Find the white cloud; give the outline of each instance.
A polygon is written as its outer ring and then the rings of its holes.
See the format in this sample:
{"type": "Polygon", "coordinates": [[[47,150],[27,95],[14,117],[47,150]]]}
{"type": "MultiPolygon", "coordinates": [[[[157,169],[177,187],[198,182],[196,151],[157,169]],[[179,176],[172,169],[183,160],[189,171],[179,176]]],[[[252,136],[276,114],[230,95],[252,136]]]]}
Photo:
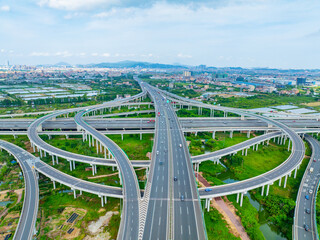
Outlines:
{"type": "Polygon", "coordinates": [[[63,10],[73,11],[76,10],[89,10],[99,6],[105,6],[103,7],[109,6],[109,5],[118,3],[119,0],[41,0],[37,3],[41,6],[46,6],[52,8],[63,10]]]}
{"type": "Polygon", "coordinates": [[[177,53],[177,57],[180,58],[192,58],[192,56],[191,55],[179,53],[178,55],[177,53]]]}
{"type": "Polygon", "coordinates": [[[93,53],[92,52],[91,56],[95,57],[100,55],[97,53],[93,53]]]}
{"type": "Polygon", "coordinates": [[[110,57],[111,56],[110,53],[104,53],[100,55],[103,57],[110,57]]]}
{"type": "Polygon", "coordinates": [[[46,57],[51,56],[51,54],[47,52],[34,52],[30,53],[30,56],[35,57],[46,57]]]}
{"type": "Polygon", "coordinates": [[[4,5],[0,7],[0,11],[2,11],[6,12],[10,11],[11,7],[10,9],[10,6],[6,5],[4,5]]]}

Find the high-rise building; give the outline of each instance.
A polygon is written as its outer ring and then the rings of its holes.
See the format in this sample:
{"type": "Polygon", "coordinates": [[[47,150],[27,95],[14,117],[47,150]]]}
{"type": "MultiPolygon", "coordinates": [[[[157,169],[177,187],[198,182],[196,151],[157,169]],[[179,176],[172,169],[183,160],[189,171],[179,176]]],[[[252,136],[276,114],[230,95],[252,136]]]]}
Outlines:
{"type": "Polygon", "coordinates": [[[184,77],[191,77],[191,72],[189,71],[184,71],[183,74],[184,77]]]}
{"type": "Polygon", "coordinates": [[[299,85],[305,85],[306,83],[306,78],[297,78],[296,82],[298,86],[299,85]]]}

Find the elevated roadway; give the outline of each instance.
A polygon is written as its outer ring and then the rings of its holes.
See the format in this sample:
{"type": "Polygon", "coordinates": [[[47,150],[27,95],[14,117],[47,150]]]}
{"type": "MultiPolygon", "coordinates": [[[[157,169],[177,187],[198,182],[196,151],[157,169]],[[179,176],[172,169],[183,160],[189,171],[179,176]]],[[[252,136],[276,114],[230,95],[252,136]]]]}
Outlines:
{"type": "Polygon", "coordinates": [[[294,218],[293,235],[293,239],[297,239],[314,240],[318,239],[317,234],[317,229],[315,208],[316,196],[319,184],[320,178],[320,146],[319,141],[306,134],[305,138],[309,143],[312,149],[312,155],[301,182],[297,196],[296,203],[294,218]],[[308,225],[309,229],[306,229],[306,225],[308,225]],[[307,195],[309,199],[305,199],[307,195]],[[314,171],[310,171],[311,168],[314,171]]]}
{"type": "Polygon", "coordinates": [[[25,184],[25,190],[23,206],[19,220],[13,239],[18,240],[31,240],[35,232],[35,226],[37,215],[38,210],[39,194],[38,182],[35,171],[32,167],[29,162],[34,157],[30,154],[19,147],[15,145],[2,140],[0,140],[0,148],[4,149],[13,155],[17,160],[22,170],[24,178],[25,184]]]}
{"type": "Polygon", "coordinates": [[[95,110],[95,108],[91,108],[90,110],[83,111],[78,113],[75,117],[75,121],[79,128],[83,130],[85,135],[90,138],[92,137],[92,142],[96,139],[97,150],[98,148],[98,143],[99,143],[106,149],[112,154],[116,162],[121,174],[120,178],[122,179],[123,184],[123,198],[124,196],[122,215],[117,239],[125,240],[126,239],[138,239],[139,234],[140,214],[140,192],[137,177],[135,172],[127,156],[119,146],[117,145],[110,139],[86,123],[83,118],[83,115],[95,110]]]}

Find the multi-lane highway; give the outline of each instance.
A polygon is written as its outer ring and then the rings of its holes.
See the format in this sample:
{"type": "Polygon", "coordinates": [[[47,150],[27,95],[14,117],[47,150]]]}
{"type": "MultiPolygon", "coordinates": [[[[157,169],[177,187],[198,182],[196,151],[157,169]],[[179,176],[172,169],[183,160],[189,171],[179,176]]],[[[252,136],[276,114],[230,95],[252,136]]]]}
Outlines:
{"type": "MultiPolygon", "coordinates": [[[[262,130],[269,129],[268,124],[258,119],[252,118],[246,118],[242,120],[239,118],[205,118],[199,117],[197,118],[179,118],[181,126],[184,130],[191,129],[195,130],[199,128],[205,129],[206,127],[210,131],[217,129],[230,128],[228,129],[235,130],[245,128],[255,130],[262,130]]],[[[98,130],[107,130],[111,131],[116,130],[145,129],[154,129],[155,123],[153,122],[154,118],[129,118],[125,119],[121,118],[99,119],[95,117],[89,117],[85,119],[87,123],[98,130]]],[[[55,120],[50,120],[50,118],[45,117],[45,121],[42,121],[42,128],[45,130],[68,130],[77,131],[77,126],[72,118],[59,118],[55,120]]],[[[0,131],[25,131],[34,120],[35,119],[0,119],[0,131]]],[[[279,119],[278,121],[283,123],[292,128],[315,128],[320,126],[320,122],[315,119],[301,119],[293,120],[279,119]]]]}
{"type": "Polygon", "coordinates": [[[309,163],[302,179],[296,201],[296,206],[295,211],[293,233],[293,239],[297,239],[314,240],[318,239],[317,234],[317,229],[315,209],[316,194],[318,189],[320,178],[320,142],[308,135],[304,138],[308,141],[312,149],[312,155],[309,163]]]}
{"type": "Polygon", "coordinates": [[[13,144],[0,140],[0,148],[4,149],[13,155],[17,160],[22,170],[24,176],[25,186],[25,192],[23,206],[16,231],[14,235],[13,239],[18,240],[31,240],[33,235],[35,234],[35,226],[38,209],[39,193],[38,182],[35,171],[30,164],[30,160],[35,157],[19,147],[13,144]]]}
{"type": "Polygon", "coordinates": [[[158,138],[157,147],[153,150],[156,150],[156,160],[153,171],[158,170],[153,176],[147,219],[147,224],[144,233],[144,239],[163,239],[163,235],[168,239],[205,239],[206,235],[203,222],[203,218],[192,166],[185,139],[176,115],[171,106],[163,95],[158,91],[137,79],[141,85],[145,87],[153,99],[156,105],[157,123],[159,127],[156,134],[158,138]]]}

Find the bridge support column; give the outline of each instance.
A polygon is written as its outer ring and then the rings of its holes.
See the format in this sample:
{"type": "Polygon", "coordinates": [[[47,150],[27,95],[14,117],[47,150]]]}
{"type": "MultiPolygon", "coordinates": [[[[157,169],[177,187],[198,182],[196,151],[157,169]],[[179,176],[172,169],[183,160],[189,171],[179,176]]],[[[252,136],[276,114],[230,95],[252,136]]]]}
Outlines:
{"type": "Polygon", "coordinates": [[[80,190],[80,195],[82,195],[82,190],[80,190]]]}
{"type": "Polygon", "coordinates": [[[56,189],[55,181],[53,181],[53,188],[56,189]]]}
{"type": "Polygon", "coordinates": [[[102,151],[102,146],[101,142],[99,142],[100,148],[100,154],[102,151]]]}
{"type": "Polygon", "coordinates": [[[72,162],[69,160],[68,159],[70,166],[70,171],[72,171],[72,162]]]}
{"type": "Polygon", "coordinates": [[[269,192],[270,185],[268,183],[267,188],[266,196],[268,196],[269,192]]]}
{"type": "Polygon", "coordinates": [[[215,131],[213,131],[212,134],[212,139],[215,139],[215,131]]]}
{"type": "Polygon", "coordinates": [[[96,151],[98,155],[99,152],[99,143],[96,139],[96,151]]]}
{"type": "Polygon", "coordinates": [[[262,187],[261,196],[265,195],[264,194],[264,184],[262,187]]]}
{"type": "Polygon", "coordinates": [[[140,133],[140,140],[142,140],[142,133],[140,133]]]}
{"type": "Polygon", "coordinates": [[[267,145],[269,145],[269,143],[270,139],[267,140],[267,145]]]}
{"type": "Polygon", "coordinates": [[[247,138],[250,138],[250,131],[247,131],[247,138]]]}
{"type": "Polygon", "coordinates": [[[32,144],[33,150],[34,153],[36,151],[35,146],[36,145],[32,144]]]}
{"type": "Polygon", "coordinates": [[[258,148],[259,142],[256,146],[256,151],[258,151],[258,148]]]}
{"type": "Polygon", "coordinates": [[[242,149],[242,157],[244,154],[244,149],[242,149]]]}
{"type": "Polygon", "coordinates": [[[121,138],[123,141],[123,134],[121,134],[121,138]]]}
{"type": "Polygon", "coordinates": [[[245,152],[245,156],[247,156],[248,148],[246,148],[245,152]]]}
{"type": "Polygon", "coordinates": [[[43,150],[39,149],[41,159],[43,157],[42,152],[42,151],[43,150]]]}
{"type": "Polygon", "coordinates": [[[95,145],[95,140],[93,136],[92,137],[92,147],[96,146],[95,145]]]}
{"type": "Polygon", "coordinates": [[[241,120],[245,120],[245,119],[244,115],[241,115],[241,120]]]}
{"type": "Polygon", "coordinates": [[[279,186],[281,186],[281,181],[282,177],[280,177],[279,182],[279,186]]]}
{"type": "Polygon", "coordinates": [[[241,193],[240,203],[240,207],[242,207],[243,201],[243,197],[244,193],[241,193]]]}
{"type": "Polygon", "coordinates": [[[97,173],[97,165],[94,165],[94,169],[96,175],[97,173]]]}
{"type": "Polygon", "coordinates": [[[104,157],[106,160],[107,157],[106,148],[104,148],[104,157]]]}
{"type": "Polygon", "coordinates": [[[237,201],[236,199],[237,203],[239,203],[239,199],[240,193],[237,193],[237,201]]]}
{"type": "Polygon", "coordinates": [[[59,163],[58,158],[58,156],[56,156],[56,163],[58,164],[59,163]]]}
{"type": "Polygon", "coordinates": [[[290,151],[290,147],[291,141],[289,138],[288,149],[288,151],[290,151]]]}
{"type": "Polygon", "coordinates": [[[89,133],[88,137],[89,141],[89,147],[91,147],[91,137],[89,133]]]}
{"type": "Polygon", "coordinates": [[[75,169],[75,161],[71,161],[73,162],[73,169],[75,169]]]}
{"type": "Polygon", "coordinates": [[[104,196],[104,202],[106,205],[107,201],[107,196],[104,196]]]}
{"type": "Polygon", "coordinates": [[[76,199],[76,189],[73,189],[74,193],[74,199],[76,199]]]}
{"type": "Polygon", "coordinates": [[[284,188],[286,188],[287,181],[288,175],[285,176],[284,188]]]}
{"type": "Polygon", "coordinates": [[[233,138],[233,131],[230,131],[230,138],[233,138]]]}
{"type": "Polygon", "coordinates": [[[95,165],[91,164],[93,177],[95,175],[95,171],[94,166],[95,165]]]}
{"type": "Polygon", "coordinates": [[[280,135],[278,138],[277,144],[279,145],[280,143],[280,135]]]}
{"type": "Polygon", "coordinates": [[[210,112],[210,117],[214,117],[214,109],[211,109],[210,112]]]}
{"type": "Polygon", "coordinates": [[[100,196],[101,200],[101,206],[104,207],[104,201],[103,196],[100,196]]]}
{"type": "Polygon", "coordinates": [[[51,140],[52,138],[52,136],[50,135],[48,135],[48,139],[51,140]]]}
{"type": "Polygon", "coordinates": [[[68,140],[69,139],[69,135],[66,135],[66,139],[68,140]]]}
{"type": "Polygon", "coordinates": [[[296,178],[298,167],[295,168],[294,178],[296,178]]]}
{"type": "Polygon", "coordinates": [[[52,164],[55,165],[54,155],[52,155],[52,164]]]}

